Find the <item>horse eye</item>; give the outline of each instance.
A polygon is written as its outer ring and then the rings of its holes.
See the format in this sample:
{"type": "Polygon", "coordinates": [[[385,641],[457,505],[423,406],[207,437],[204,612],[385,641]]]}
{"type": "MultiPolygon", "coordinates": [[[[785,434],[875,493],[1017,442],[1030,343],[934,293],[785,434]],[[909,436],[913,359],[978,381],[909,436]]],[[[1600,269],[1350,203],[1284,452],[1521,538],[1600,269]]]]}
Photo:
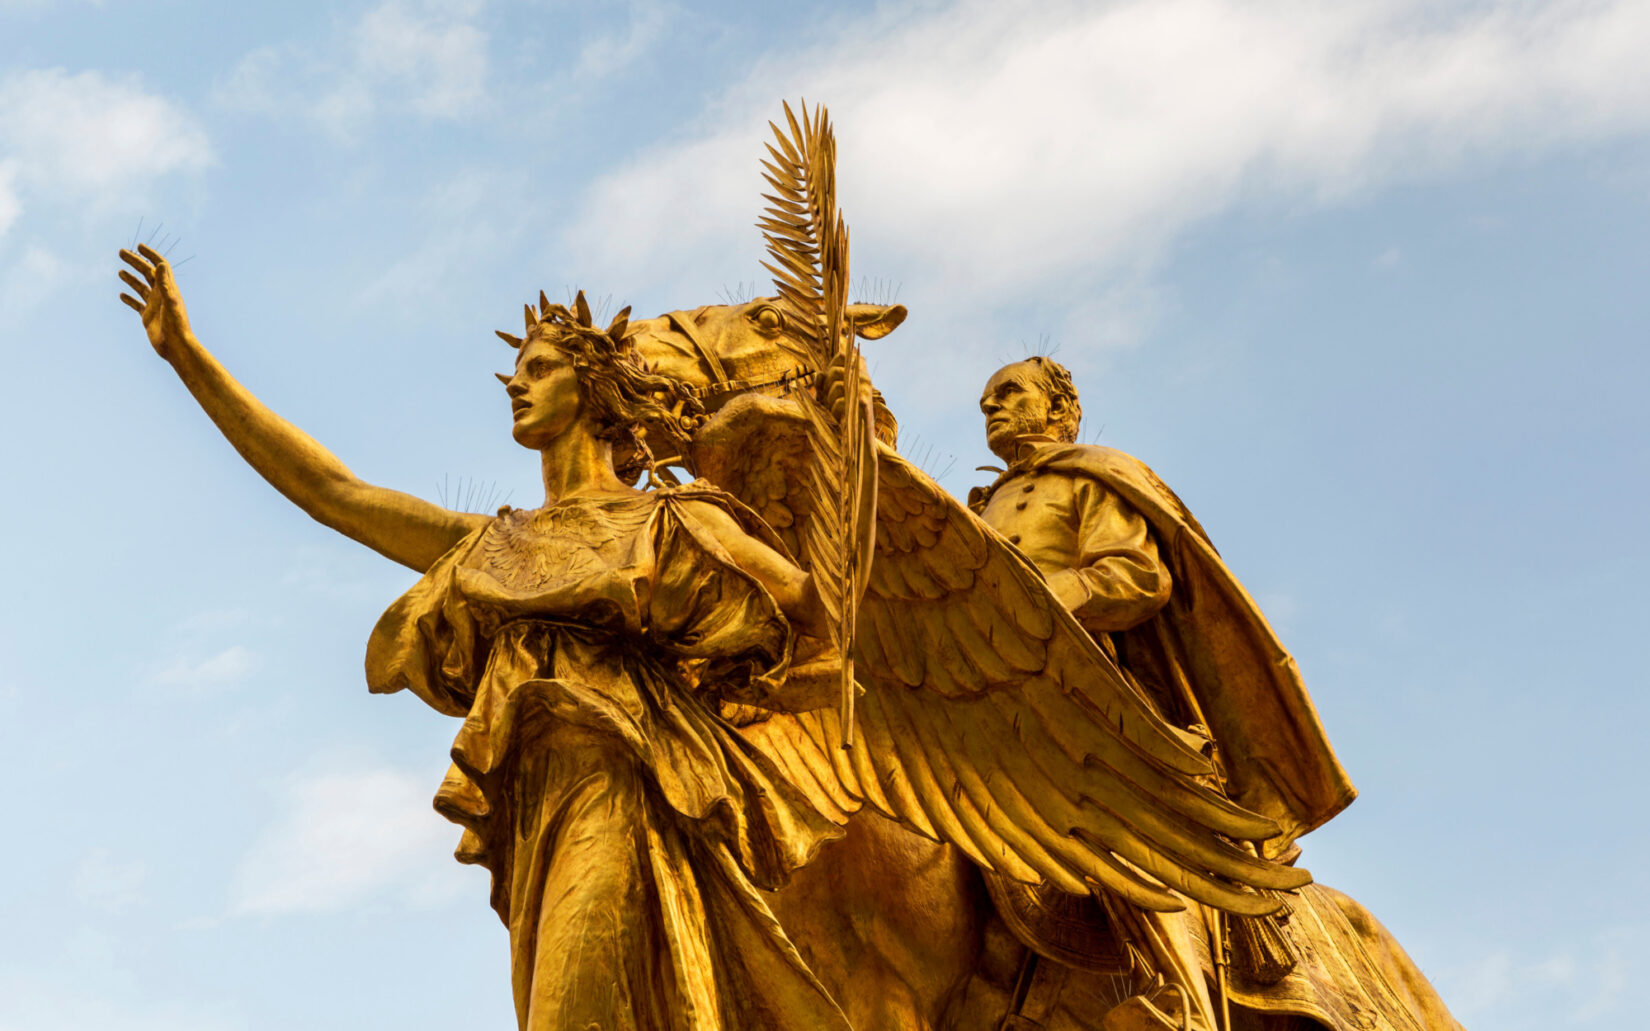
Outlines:
{"type": "Polygon", "coordinates": [[[783,319],[780,313],[773,307],[764,307],[753,313],[752,317],[758,328],[767,333],[777,332],[783,326],[783,319]]]}

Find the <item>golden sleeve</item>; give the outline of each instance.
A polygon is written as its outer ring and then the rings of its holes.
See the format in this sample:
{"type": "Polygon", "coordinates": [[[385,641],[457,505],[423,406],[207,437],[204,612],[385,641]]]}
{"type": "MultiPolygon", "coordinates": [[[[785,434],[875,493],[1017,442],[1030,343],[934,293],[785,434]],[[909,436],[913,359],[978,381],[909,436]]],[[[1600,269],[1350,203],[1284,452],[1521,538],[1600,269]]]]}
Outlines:
{"type": "Polygon", "coordinates": [[[1168,602],[1173,580],[1146,519],[1100,482],[1083,476],[1074,486],[1074,500],[1078,522],[1077,560],[1073,568],[1059,571],[1049,578],[1052,586],[1085,628],[1097,633],[1128,630],[1150,619],[1168,602]]]}

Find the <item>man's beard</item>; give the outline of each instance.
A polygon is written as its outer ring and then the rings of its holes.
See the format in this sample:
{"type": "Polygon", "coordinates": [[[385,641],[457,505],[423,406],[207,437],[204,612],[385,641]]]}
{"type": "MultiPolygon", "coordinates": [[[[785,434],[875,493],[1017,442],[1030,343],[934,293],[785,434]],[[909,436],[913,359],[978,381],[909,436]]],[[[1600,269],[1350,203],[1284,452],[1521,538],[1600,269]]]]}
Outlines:
{"type": "Polygon", "coordinates": [[[1028,414],[1026,415],[1012,415],[997,426],[988,428],[987,446],[1000,457],[1011,459],[1012,455],[1003,455],[1004,451],[1012,452],[1015,440],[1027,435],[1048,433],[1047,420],[1028,414]]]}

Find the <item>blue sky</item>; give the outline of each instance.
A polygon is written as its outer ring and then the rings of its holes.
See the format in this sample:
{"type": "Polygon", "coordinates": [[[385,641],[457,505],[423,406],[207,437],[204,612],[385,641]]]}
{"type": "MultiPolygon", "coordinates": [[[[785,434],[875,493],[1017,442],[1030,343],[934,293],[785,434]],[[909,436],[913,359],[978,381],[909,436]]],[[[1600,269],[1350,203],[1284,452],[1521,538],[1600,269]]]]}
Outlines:
{"type": "Polygon", "coordinates": [[[1381,916],[1471,1028],[1619,1028],[1636,1009],[1634,972],[1650,967],[1649,847],[1641,780],[1647,682],[1650,323],[1650,11],[1643,2],[1118,0],[1112,3],[561,4],[434,0],[281,5],[0,0],[0,434],[10,575],[0,622],[0,750],[13,770],[0,872],[0,1031],[511,1026],[506,943],[479,872],[450,861],[455,831],[428,808],[454,726],[408,697],[368,697],[359,670],[368,629],[412,575],[312,524],[238,463],[116,301],[114,250],[162,223],[198,333],[249,386],[372,481],[416,492],[536,502],[536,461],[509,441],[495,328],[513,328],[523,300],[580,287],[647,314],[718,300],[761,279],[757,155],[782,97],[829,102],[840,133],[842,199],[866,293],[907,303],[910,322],[867,350],[906,442],[957,493],[982,477],[978,389],[1000,361],[1056,345],[1083,390],[1086,436],[1145,458],[1186,498],[1295,652],[1361,800],[1306,844],[1308,866],[1381,916]]]}

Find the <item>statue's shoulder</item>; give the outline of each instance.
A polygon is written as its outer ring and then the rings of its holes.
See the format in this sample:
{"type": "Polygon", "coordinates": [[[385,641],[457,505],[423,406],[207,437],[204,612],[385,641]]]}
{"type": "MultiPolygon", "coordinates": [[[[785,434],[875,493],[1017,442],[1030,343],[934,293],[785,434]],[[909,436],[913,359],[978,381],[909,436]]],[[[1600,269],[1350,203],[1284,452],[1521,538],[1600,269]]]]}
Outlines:
{"type": "Polygon", "coordinates": [[[682,513],[690,513],[696,506],[709,506],[719,509],[734,520],[745,533],[757,539],[781,554],[789,556],[789,549],[760,515],[742,500],[707,480],[697,479],[681,485],[660,487],[648,493],[659,496],[660,501],[682,513]]]}
{"type": "Polygon", "coordinates": [[[1109,483],[1120,478],[1161,482],[1146,464],[1137,458],[1117,449],[1098,445],[1073,443],[1052,445],[1042,449],[1037,453],[1034,463],[1039,469],[1093,477],[1109,483]]]}
{"type": "Polygon", "coordinates": [[[1179,496],[1143,461],[1118,449],[1090,444],[1063,444],[1045,448],[1037,454],[1037,463],[1042,469],[1093,478],[1121,496],[1144,515],[1161,531],[1185,527],[1207,541],[1208,535],[1179,496]]]}
{"type": "Polygon", "coordinates": [[[697,509],[712,508],[731,516],[743,526],[751,521],[761,522],[759,518],[738,498],[707,480],[697,479],[684,484],[662,486],[648,492],[660,508],[672,511],[679,517],[689,515],[697,509]]]}
{"type": "Polygon", "coordinates": [[[742,507],[740,502],[731,494],[707,480],[696,479],[685,484],[661,486],[646,492],[653,504],[670,506],[691,505],[697,503],[708,504],[723,508],[742,507]]]}
{"type": "Polygon", "coordinates": [[[1025,474],[1049,474],[1096,481],[1114,492],[1131,493],[1128,487],[1137,488],[1147,482],[1160,482],[1145,464],[1125,453],[1112,448],[1089,444],[1067,443],[1048,443],[1040,446],[1029,458],[1023,457],[1004,472],[989,486],[975,487],[969,492],[968,507],[979,515],[990,499],[1003,484],[1025,474]]]}

